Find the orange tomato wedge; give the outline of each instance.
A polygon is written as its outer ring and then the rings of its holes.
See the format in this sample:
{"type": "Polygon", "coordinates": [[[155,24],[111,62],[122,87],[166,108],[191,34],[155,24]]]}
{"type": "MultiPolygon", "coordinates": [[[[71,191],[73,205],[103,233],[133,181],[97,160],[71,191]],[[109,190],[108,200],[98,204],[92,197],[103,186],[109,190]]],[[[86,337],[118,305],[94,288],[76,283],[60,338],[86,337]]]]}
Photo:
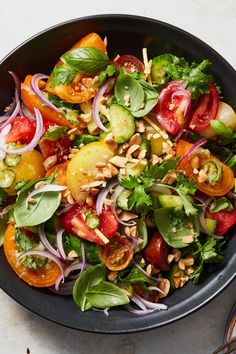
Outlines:
{"type": "Polygon", "coordinates": [[[19,252],[15,242],[15,229],[13,225],[9,224],[5,233],[4,238],[4,251],[8,262],[18,276],[31,286],[40,287],[47,287],[51,286],[55,284],[58,277],[61,273],[58,267],[54,262],[50,261],[43,267],[36,270],[32,270],[24,266],[17,258],[18,252],[19,252]]]}
{"type": "MultiPolygon", "coordinates": [[[[200,165],[201,166],[209,161],[215,162],[216,164],[220,164],[222,169],[222,176],[221,180],[217,183],[213,185],[205,182],[203,183],[199,183],[197,175],[193,173],[193,169],[191,165],[191,155],[187,158],[180,162],[178,169],[186,173],[187,177],[194,179],[196,183],[199,190],[209,196],[222,196],[226,194],[233,188],[234,184],[234,175],[232,170],[218,159],[212,155],[207,156],[203,154],[198,154],[200,165]]],[[[181,157],[194,145],[190,143],[183,140],[179,140],[177,144],[176,153],[177,156],[181,157]]]]}
{"type": "MultiPolygon", "coordinates": [[[[77,73],[71,84],[59,84],[55,87],[51,87],[52,74],[51,74],[46,86],[46,90],[50,93],[59,97],[67,102],[74,103],[81,103],[86,102],[96,95],[97,89],[92,80],[91,81],[91,76],[86,75],[79,73],[77,73]]],[[[95,47],[105,52],[106,48],[104,42],[98,34],[94,33],[90,33],[72,46],[71,50],[73,49],[85,47],[95,47]]],[[[60,59],[56,65],[56,67],[64,65],[60,59]]]]}

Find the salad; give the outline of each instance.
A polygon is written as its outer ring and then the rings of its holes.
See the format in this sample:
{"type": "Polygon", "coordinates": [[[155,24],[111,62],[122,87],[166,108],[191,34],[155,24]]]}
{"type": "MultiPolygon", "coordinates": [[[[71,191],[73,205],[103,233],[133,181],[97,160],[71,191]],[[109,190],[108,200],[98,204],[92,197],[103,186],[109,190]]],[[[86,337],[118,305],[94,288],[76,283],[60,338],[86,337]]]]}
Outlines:
{"type": "Polygon", "coordinates": [[[94,309],[107,311],[113,307],[122,305],[133,314],[142,315],[168,308],[161,300],[191,281],[197,283],[209,274],[224,257],[224,249],[230,236],[227,232],[236,222],[236,186],[234,172],[236,164],[236,113],[223,99],[223,92],[207,70],[211,63],[205,58],[201,63],[191,62],[167,52],[148,59],[148,49],[142,49],[143,61],[130,54],[109,57],[107,51],[108,41],[91,32],[62,55],[49,75],[38,73],[26,76],[23,83],[13,72],[9,72],[15,81],[15,98],[5,110],[0,123],[0,244],[11,267],[20,278],[32,286],[48,289],[61,296],[73,296],[74,301],[81,311],[94,309]]]}

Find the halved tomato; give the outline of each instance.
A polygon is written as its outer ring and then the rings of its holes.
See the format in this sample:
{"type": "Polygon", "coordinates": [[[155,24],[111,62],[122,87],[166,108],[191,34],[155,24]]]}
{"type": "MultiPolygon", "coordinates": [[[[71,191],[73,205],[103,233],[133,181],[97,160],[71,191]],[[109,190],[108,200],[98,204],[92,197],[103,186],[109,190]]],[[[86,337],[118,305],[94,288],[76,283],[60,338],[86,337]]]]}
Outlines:
{"type": "Polygon", "coordinates": [[[224,210],[214,213],[207,212],[206,215],[207,217],[212,219],[217,220],[216,234],[221,236],[225,234],[232,226],[236,224],[236,209],[230,211],[226,211],[224,210]]]}
{"type": "Polygon", "coordinates": [[[147,246],[144,250],[144,258],[151,264],[156,268],[163,271],[168,271],[169,269],[169,265],[167,261],[167,257],[169,253],[169,248],[167,244],[163,238],[160,234],[156,232],[151,237],[147,246]]]}
{"type": "Polygon", "coordinates": [[[191,96],[190,92],[186,88],[186,82],[176,80],[169,83],[164,87],[160,93],[157,104],[156,109],[156,115],[159,122],[166,131],[172,134],[176,134],[180,128],[186,126],[186,118],[188,114],[191,104],[191,96]]]}
{"type": "Polygon", "coordinates": [[[105,264],[106,264],[107,268],[113,271],[117,271],[125,269],[129,264],[133,257],[133,249],[131,244],[126,237],[120,236],[114,236],[107,245],[104,246],[101,255],[101,257],[105,264]]]}
{"type": "Polygon", "coordinates": [[[23,116],[18,116],[12,121],[11,126],[12,124],[11,129],[9,133],[7,134],[6,138],[6,142],[9,143],[16,143],[29,144],[33,137],[35,133],[36,125],[35,121],[32,121],[27,118],[23,116]]]}
{"type": "Polygon", "coordinates": [[[37,270],[32,270],[24,266],[17,258],[18,252],[19,252],[15,242],[15,229],[13,225],[9,224],[5,233],[4,238],[4,251],[8,262],[18,276],[31,286],[40,287],[47,287],[51,286],[55,284],[58,277],[61,273],[60,270],[56,264],[50,260],[46,264],[46,265],[41,268],[37,270]]]}
{"type": "Polygon", "coordinates": [[[204,94],[200,99],[198,104],[193,112],[190,124],[190,128],[196,131],[201,131],[209,127],[210,123],[211,120],[216,118],[218,112],[219,104],[219,97],[217,89],[214,83],[210,81],[209,86],[209,92],[208,94],[204,94]]]}
{"type": "Polygon", "coordinates": [[[125,69],[128,73],[133,72],[143,72],[144,70],[144,66],[142,62],[137,58],[135,56],[129,55],[120,55],[115,61],[114,59],[114,64],[116,67],[117,68],[124,67],[125,69]]]}

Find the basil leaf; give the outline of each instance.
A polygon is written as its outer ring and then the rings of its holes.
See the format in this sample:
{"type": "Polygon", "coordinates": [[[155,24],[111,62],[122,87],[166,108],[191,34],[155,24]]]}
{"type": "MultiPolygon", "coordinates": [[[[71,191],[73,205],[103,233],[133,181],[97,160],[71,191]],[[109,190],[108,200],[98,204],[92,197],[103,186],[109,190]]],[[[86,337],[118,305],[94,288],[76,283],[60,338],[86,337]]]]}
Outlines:
{"type": "Polygon", "coordinates": [[[154,217],[156,225],[160,232],[162,236],[169,246],[176,248],[182,248],[190,245],[182,241],[185,236],[192,236],[196,237],[200,234],[194,218],[186,215],[185,212],[176,210],[175,208],[161,208],[154,211],[154,217]]]}
{"type": "Polygon", "coordinates": [[[133,112],[133,115],[136,117],[142,117],[146,115],[154,108],[157,103],[158,97],[158,93],[153,86],[152,86],[145,81],[141,80],[139,82],[143,88],[145,97],[144,102],[145,103],[144,108],[137,110],[139,111],[133,112]]]}
{"type": "Polygon", "coordinates": [[[81,274],[76,281],[73,288],[73,297],[74,301],[81,311],[85,311],[90,309],[93,307],[92,305],[88,300],[86,296],[86,292],[88,291],[90,287],[96,286],[104,280],[105,280],[106,272],[106,268],[104,264],[97,264],[99,265],[92,266],[90,267],[81,274]]]}
{"type": "Polygon", "coordinates": [[[132,284],[147,283],[154,285],[156,285],[156,282],[147,277],[146,275],[142,273],[136,268],[132,268],[129,274],[123,279],[120,280],[124,281],[128,281],[132,283],[132,284]]]}
{"type": "Polygon", "coordinates": [[[114,92],[115,92],[115,97],[118,103],[124,106],[132,112],[133,114],[140,109],[144,101],[145,95],[144,96],[144,91],[142,85],[131,76],[126,74],[120,73],[116,81],[114,92]]]}
{"type": "Polygon", "coordinates": [[[70,234],[69,234],[64,237],[64,241],[63,245],[66,253],[68,255],[71,250],[75,251],[78,255],[79,260],[82,261],[82,253],[81,244],[83,244],[85,249],[86,260],[91,264],[97,264],[101,262],[98,255],[96,246],[95,244],[81,239],[77,237],[70,234]]]}
{"type": "Polygon", "coordinates": [[[60,84],[69,85],[73,80],[76,74],[76,70],[70,67],[64,65],[60,65],[60,66],[54,68],[52,72],[52,78],[50,81],[50,87],[54,88],[58,85],[60,84]]]}
{"type": "Polygon", "coordinates": [[[73,69],[85,74],[91,74],[96,73],[102,70],[108,65],[109,59],[106,53],[94,47],[85,47],[81,48],[77,48],[67,52],[60,58],[63,62],[73,69]]]}
{"type": "Polygon", "coordinates": [[[210,123],[212,128],[217,134],[222,136],[223,137],[227,139],[232,139],[234,138],[234,134],[232,130],[228,127],[222,121],[214,119],[215,120],[211,120],[210,123]]]}
{"type": "Polygon", "coordinates": [[[46,132],[42,138],[41,141],[47,140],[51,141],[55,141],[66,136],[67,128],[63,126],[51,126],[46,132]]]}
{"type": "MultiPolygon", "coordinates": [[[[61,192],[48,192],[40,193],[34,196],[36,202],[35,204],[31,203],[26,204],[26,199],[31,191],[33,190],[33,186],[39,181],[32,181],[25,184],[20,191],[15,204],[14,209],[14,216],[17,228],[18,227],[33,226],[38,225],[50,219],[55,212],[59,206],[61,201],[61,192]]],[[[50,184],[53,180],[55,176],[53,175],[46,179],[39,179],[46,181],[50,184]]]]}
{"type": "Polygon", "coordinates": [[[113,284],[108,282],[103,281],[97,285],[90,287],[86,293],[86,297],[89,302],[92,306],[92,307],[104,309],[110,307],[124,305],[129,303],[130,302],[129,298],[122,289],[121,289],[117,286],[113,284]]]}
{"type": "Polygon", "coordinates": [[[210,208],[210,212],[214,213],[222,210],[226,210],[228,211],[233,210],[233,206],[229,200],[227,198],[223,197],[216,200],[211,204],[210,208]]]}

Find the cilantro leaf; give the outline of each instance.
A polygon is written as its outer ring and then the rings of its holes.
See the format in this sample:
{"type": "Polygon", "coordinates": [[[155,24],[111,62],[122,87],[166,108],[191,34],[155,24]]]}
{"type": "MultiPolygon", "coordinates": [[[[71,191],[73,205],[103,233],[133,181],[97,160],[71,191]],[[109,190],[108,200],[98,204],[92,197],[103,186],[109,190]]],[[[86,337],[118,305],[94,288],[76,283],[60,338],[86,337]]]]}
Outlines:
{"type": "Polygon", "coordinates": [[[181,190],[177,189],[177,192],[181,198],[185,211],[185,212],[187,216],[192,215],[197,215],[198,213],[198,209],[193,205],[193,201],[191,197],[187,195],[183,192],[181,190]]]}
{"type": "Polygon", "coordinates": [[[182,174],[184,173],[179,173],[177,176],[177,184],[176,188],[186,194],[192,194],[192,195],[196,192],[197,188],[195,181],[192,179],[188,179],[182,174]]]}
{"type": "Polygon", "coordinates": [[[128,198],[128,205],[129,209],[134,209],[139,212],[141,212],[145,209],[146,209],[152,205],[152,200],[150,196],[145,191],[144,187],[140,185],[134,189],[133,194],[132,192],[128,198]]]}
{"type": "Polygon", "coordinates": [[[174,158],[164,161],[162,164],[158,165],[159,164],[149,166],[147,167],[140,177],[143,183],[148,185],[149,186],[150,181],[163,178],[169,171],[173,170],[177,167],[179,159],[178,157],[174,157],[174,158]]]}
{"type": "Polygon", "coordinates": [[[140,184],[137,177],[133,176],[130,175],[129,177],[125,178],[124,178],[120,181],[120,185],[124,187],[124,188],[131,189],[136,188],[134,187],[139,187],[140,184]]]}
{"type": "Polygon", "coordinates": [[[54,68],[52,72],[52,79],[50,82],[50,86],[54,89],[57,85],[62,84],[66,85],[70,84],[73,80],[77,72],[76,70],[68,66],[62,65],[58,67],[54,67],[54,68]]]}
{"type": "Polygon", "coordinates": [[[195,244],[197,248],[197,251],[193,253],[193,256],[197,256],[198,257],[194,271],[190,276],[190,280],[191,278],[196,284],[199,280],[200,276],[202,273],[204,269],[205,264],[210,263],[218,263],[224,258],[221,249],[224,243],[224,241],[218,241],[212,236],[208,236],[205,242],[201,243],[198,239],[195,244]]]}

